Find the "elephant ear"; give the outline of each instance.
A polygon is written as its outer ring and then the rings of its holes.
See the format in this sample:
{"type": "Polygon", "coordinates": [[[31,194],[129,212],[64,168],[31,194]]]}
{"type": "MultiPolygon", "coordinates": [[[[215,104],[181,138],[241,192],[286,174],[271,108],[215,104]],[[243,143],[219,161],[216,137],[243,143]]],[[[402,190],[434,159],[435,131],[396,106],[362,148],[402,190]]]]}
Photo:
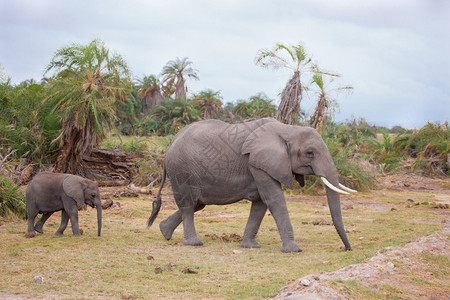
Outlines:
{"type": "Polygon", "coordinates": [[[84,204],[84,191],[83,178],[73,175],[71,175],[64,179],[62,184],[63,186],[63,190],[66,195],[73,199],[79,204],[84,204]]]}
{"type": "Polygon", "coordinates": [[[242,147],[241,152],[243,154],[249,154],[249,164],[254,167],[262,170],[269,174],[273,178],[279,182],[291,188],[293,184],[293,175],[287,145],[284,139],[282,138],[280,130],[283,130],[284,125],[278,122],[270,122],[272,123],[267,123],[253,131],[246,139],[242,147]]]}

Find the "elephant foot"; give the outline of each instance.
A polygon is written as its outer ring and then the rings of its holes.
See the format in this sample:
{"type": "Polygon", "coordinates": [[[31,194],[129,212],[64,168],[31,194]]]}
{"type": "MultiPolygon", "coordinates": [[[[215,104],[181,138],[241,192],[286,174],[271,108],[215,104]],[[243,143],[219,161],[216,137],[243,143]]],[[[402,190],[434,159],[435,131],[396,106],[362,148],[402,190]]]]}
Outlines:
{"type": "Polygon", "coordinates": [[[183,242],[184,245],[196,246],[200,246],[204,244],[203,243],[198,237],[199,236],[196,236],[194,237],[186,239],[186,237],[183,242]]]}
{"type": "Polygon", "coordinates": [[[288,241],[290,242],[283,243],[282,252],[288,253],[291,252],[302,252],[302,250],[298,244],[294,241],[288,241]]]}
{"type": "Polygon", "coordinates": [[[37,226],[33,229],[36,229],[34,230],[41,234],[43,234],[43,227],[37,226]]]}
{"type": "Polygon", "coordinates": [[[245,239],[241,242],[240,246],[244,248],[259,248],[261,247],[259,243],[254,239],[249,239],[245,240],[245,239]]]}
{"type": "Polygon", "coordinates": [[[36,236],[36,234],[35,233],[27,232],[25,235],[26,238],[32,238],[36,236]]]}
{"type": "Polygon", "coordinates": [[[172,226],[170,226],[168,219],[166,219],[162,221],[159,226],[160,228],[160,230],[165,238],[168,240],[170,240],[174,231],[174,227],[173,229],[172,226]]]}
{"type": "Polygon", "coordinates": [[[61,237],[65,235],[61,232],[57,232],[56,231],[55,236],[60,236],[61,237]]]}

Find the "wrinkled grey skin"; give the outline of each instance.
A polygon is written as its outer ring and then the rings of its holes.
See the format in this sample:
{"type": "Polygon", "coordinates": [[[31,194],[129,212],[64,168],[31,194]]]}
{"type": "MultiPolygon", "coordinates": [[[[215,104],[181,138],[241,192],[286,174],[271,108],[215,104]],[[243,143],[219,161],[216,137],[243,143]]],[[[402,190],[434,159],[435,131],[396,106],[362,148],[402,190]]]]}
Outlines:
{"type": "Polygon", "coordinates": [[[97,183],[79,176],[67,174],[42,172],[36,175],[29,184],[26,191],[26,206],[28,221],[27,237],[35,236],[35,230],[40,233],[43,233],[43,226],[47,219],[56,211],[62,211],[61,216],[61,225],[54,235],[62,236],[67,226],[70,219],[74,236],[81,236],[78,221],[78,211],[77,204],[85,204],[97,208],[98,236],[101,234],[102,218],[102,210],[100,196],[97,183]],[[44,214],[34,225],[34,221],[38,213],[44,214]]]}
{"type": "MultiPolygon", "coordinates": [[[[286,125],[269,118],[239,124],[229,124],[216,120],[201,121],[186,127],[176,135],[165,156],[163,181],[156,199],[153,204],[153,210],[147,224],[150,228],[158,213],[161,205],[160,193],[167,174],[171,182],[175,200],[179,209],[160,223],[160,229],[166,239],[170,239],[176,227],[183,221],[184,237],[184,245],[202,245],[194,226],[194,212],[202,209],[207,205],[221,205],[233,203],[245,198],[253,202],[241,245],[246,248],[260,248],[255,238],[267,208],[275,220],[283,243],[282,252],[298,252],[302,250],[294,239],[294,235],[281,185],[292,187],[294,176],[300,184],[304,185],[303,175],[316,175],[324,177],[334,185],[338,186],[338,173],[326,145],[315,129],[303,127],[286,125]]],[[[327,187],[327,197],[332,219],[346,250],[352,250],[344,229],[341,213],[339,194],[327,187]]]]}

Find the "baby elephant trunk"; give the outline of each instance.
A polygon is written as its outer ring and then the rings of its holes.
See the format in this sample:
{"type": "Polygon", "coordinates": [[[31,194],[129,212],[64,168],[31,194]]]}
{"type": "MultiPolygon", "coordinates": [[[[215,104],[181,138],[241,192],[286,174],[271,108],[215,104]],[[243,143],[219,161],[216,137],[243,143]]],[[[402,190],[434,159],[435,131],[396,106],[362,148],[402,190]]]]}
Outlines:
{"type": "Polygon", "coordinates": [[[102,235],[101,234],[102,220],[102,210],[101,201],[98,201],[100,202],[96,204],[97,212],[98,231],[98,236],[102,235]]]}

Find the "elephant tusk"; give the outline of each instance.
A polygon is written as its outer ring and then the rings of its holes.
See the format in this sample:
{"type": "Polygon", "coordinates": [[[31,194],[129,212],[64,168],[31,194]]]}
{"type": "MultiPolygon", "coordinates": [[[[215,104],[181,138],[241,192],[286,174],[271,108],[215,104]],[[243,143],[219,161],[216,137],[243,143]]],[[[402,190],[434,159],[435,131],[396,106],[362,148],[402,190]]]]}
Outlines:
{"type": "Polygon", "coordinates": [[[350,192],[355,193],[359,192],[356,190],[354,190],[347,187],[340,183],[339,182],[339,187],[344,190],[350,192]]]}
{"type": "Polygon", "coordinates": [[[342,190],[336,187],[329,182],[326,178],[322,177],[320,177],[322,181],[323,181],[325,185],[334,191],[339,193],[349,195],[349,193],[342,190]]]}

